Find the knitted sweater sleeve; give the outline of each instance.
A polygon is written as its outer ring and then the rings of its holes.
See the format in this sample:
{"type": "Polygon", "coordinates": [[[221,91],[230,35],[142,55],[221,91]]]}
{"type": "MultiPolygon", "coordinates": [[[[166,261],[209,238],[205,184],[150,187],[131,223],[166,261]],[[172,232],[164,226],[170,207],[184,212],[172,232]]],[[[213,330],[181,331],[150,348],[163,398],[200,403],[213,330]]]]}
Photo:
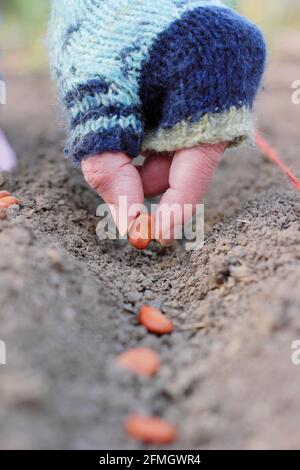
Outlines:
{"type": "Polygon", "coordinates": [[[110,151],[115,152],[122,151],[135,158],[142,150],[152,150],[158,152],[170,151],[203,143],[216,143],[222,141],[238,143],[252,135],[252,108],[264,69],[266,52],[264,40],[259,29],[230,8],[231,1],[207,0],[118,0],[52,0],[52,11],[49,34],[49,47],[51,71],[58,84],[59,95],[65,111],[68,133],[66,154],[77,165],[84,156],[110,151]]]}

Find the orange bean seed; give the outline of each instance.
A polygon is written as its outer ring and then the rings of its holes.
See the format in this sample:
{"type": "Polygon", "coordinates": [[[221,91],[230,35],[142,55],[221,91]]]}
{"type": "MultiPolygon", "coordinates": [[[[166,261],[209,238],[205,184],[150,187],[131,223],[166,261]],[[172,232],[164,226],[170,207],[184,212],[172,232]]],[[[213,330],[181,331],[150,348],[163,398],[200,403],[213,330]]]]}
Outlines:
{"type": "Polygon", "coordinates": [[[148,214],[140,214],[130,227],[128,235],[128,240],[132,246],[139,250],[143,250],[147,248],[153,238],[153,234],[154,220],[153,216],[148,214]]]}
{"type": "Polygon", "coordinates": [[[0,191],[0,198],[2,198],[12,195],[7,191],[0,191]]]}
{"type": "Polygon", "coordinates": [[[151,444],[171,444],[176,440],[177,434],[176,428],[172,425],[161,419],[157,417],[148,417],[137,414],[134,414],[127,417],[124,423],[124,427],[128,435],[137,440],[144,443],[151,444]]]}
{"type": "Polygon", "coordinates": [[[144,305],[140,310],[138,314],[138,319],[139,323],[143,325],[148,331],[160,335],[173,333],[173,324],[161,311],[156,308],[149,305],[144,305]]]}
{"type": "Polygon", "coordinates": [[[120,366],[125,368],[130,371],[139,375],[151,376],[157,373],[160,367],[160,363],[159,358],[156,352],[151,349],[147,348],[135,348],[120,354],[117,358],[117,362],[120,366]]]}
{"type": "Polygon", "coordinates": [[[15,204],[19,205],[20,204],[17,198],[11,196],[7,196],[0,199],[0,208],[7,208],[11,206],[11,205],[15,205],[15,204]]]}

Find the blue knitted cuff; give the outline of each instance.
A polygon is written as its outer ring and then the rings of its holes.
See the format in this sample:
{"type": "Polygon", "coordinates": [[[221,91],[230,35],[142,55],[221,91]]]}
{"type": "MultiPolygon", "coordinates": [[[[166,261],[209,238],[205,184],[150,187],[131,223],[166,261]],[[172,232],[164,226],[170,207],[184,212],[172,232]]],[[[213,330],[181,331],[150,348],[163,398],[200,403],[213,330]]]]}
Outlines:
{"type": "Polygon", "coordinates": [[[108,151],[113,152],[123,152],[134,158],[139,155],[141,149],[142,137],[142,133],[138,133],[128,127],[123,129],[120,125],[115,125],[112,129],[92,131],[87,133],[83,132],[73,141],[68,144],[65,149],[65,155],[75,166],[79,165],[83,157],[89,156],[108,151]]]}

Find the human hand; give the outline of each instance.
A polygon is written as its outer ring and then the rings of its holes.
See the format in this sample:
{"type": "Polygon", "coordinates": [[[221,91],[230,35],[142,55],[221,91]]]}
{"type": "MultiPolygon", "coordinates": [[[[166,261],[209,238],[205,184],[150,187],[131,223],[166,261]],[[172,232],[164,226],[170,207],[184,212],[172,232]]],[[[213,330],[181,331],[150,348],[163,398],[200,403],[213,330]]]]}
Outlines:
{"type": "MultiPolygon", "coordinates": [[[[203,198],[208,188],[214,173],[219,164],[226,147],[225,142],[214,145],[200,145],[187,149],[183,149],[172,154],[157,155],[148,153],[145,162],[141,167],[137,167],[132,164],[132,159],[123,153],[105,153],[94,155],[82,160],[81,166],[85,178],[90,187],[98,193],[110,207],[119,228],[121,218],[119,201],[121,196],[127,196],[128,210],[133,205],[142,205],[145,197],[152,197],[163,194],[155,218],[155,233],[157,238],[163,246],[171,244],[174,238],[176,226],[181,226],[187,222],[184,218],[185,211],[183,209],[186,204],[192,204],[194,213],[197,205],[203,198]]],[[[127,227],[134,221],[139,213],[131,213],[126,213],[127,227]]]]}
{"type": "Polygon", "coordinates": [[[166,235],[169,229],[183,223],[181,210],[175,216],[170,225],[167,206],[175,202],[181,207],[185,204],[199,202],[205,193],[226,145],[239,144],[253,134],[252,111],[254,102],[265,66],[266,50],[264,39],[258,28],[228,7],[228,1],[204,4],[202,0],[168,0],[162,9],[161,0],[145,0],[141,2],[122,2],[111,0],[105,9],[103,0],[83,0],[79,7],[77,0],[53,1],[49,35],[49,46],[51,69],[58,86],[68,122],[68,138],[65,153],[74,164],[81,164],[84,175],[91,187],[96,190],[113,209],[117,220],[119,195],[128,196],[128,205],[143,203],[144,197],[164,193],[156,220],[162,215],[157,234],[157,239],[172,240],[173,233],[166,235]],[[147,152],[146,162],[141,169],[134,168],[131,158],[147,152]]]}

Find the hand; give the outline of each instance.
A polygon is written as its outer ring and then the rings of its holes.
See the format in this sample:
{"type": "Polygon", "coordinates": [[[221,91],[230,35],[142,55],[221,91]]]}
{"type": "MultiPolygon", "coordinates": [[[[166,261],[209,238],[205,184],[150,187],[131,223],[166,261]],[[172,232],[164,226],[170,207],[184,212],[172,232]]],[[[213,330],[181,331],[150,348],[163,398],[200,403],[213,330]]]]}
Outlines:
{"type": "MultiPolygon", "coordinates": [[[[182,219],[183,210],[176,210],[173,217],[170,221],[169,212],[170,207],[175,203],[182,207],[186,204],[196,204],[201,202],[208,188],[214,173],[228,144],[221,143],[213,145],[200,145],[193,148],[179,150],[173,154],[147,154],[146,159],[142,167],[137,167],[132,164],[132,159],[124,153],[112,153],[108,152],[88,157],[82,160],[81,166],[85,178],[90,187],[98,193],[110,207],[117,224],[119,219],[119,196],[128,196],[128,207],[134,204],[144,204],[144,196],[151,197],[163,194],[155,219],[157,238],[163,246],[168,245],[174,240],[174,227],[183,225],[187,220],[182,219]]],[[[138,213],[127,215],[128,226],[137,217],[138,213]]]]}
{"type": "MultiPolygon", "coordinates": [[[[182,205],[199,203],[207,191],[208,185],[226,147],[226,142],[239,145],[253,133],[252,113],[253,105],[265,66],[266,48],[262,34],[257,27],[226,6],[200,0],[170,0],[162,16],[161,0],[145,0],[141,2],[128,2],[128,8],[119,7],[119,0],[111,0],[112,9],[101,8],[101,0],[82,0],[83,8],[76,8],[77,0],[54,1],[48,42],[53,75],[56,79],[68,122],[69,133],[66,148],[66,155],[75,164],[82,162],[83,173],[90,186],[98,192],[111,207],[118,226],[119,196],[127,196],[129,205],[143,204],[144,196],[164,193],[156,217],[155,226],[156,238],[164,244],[174,239],[174,228],[185,223],[182,205]],[[160,154],[148,155],[142,168],[135,168],[129,157],[139,156],[141,149],[154,150],[160,154]],[[172,151],[182,149],[171,155],[161,155],[163,151],[172,151]],[[175,203],[179,206],[179,211],[167,209],[175,203]],[[204,142],[218,142],[218,145],[203,145],[204,142]]],[[[127,218],[129,222],[135,218],[134,214],[127,218]]]]}

